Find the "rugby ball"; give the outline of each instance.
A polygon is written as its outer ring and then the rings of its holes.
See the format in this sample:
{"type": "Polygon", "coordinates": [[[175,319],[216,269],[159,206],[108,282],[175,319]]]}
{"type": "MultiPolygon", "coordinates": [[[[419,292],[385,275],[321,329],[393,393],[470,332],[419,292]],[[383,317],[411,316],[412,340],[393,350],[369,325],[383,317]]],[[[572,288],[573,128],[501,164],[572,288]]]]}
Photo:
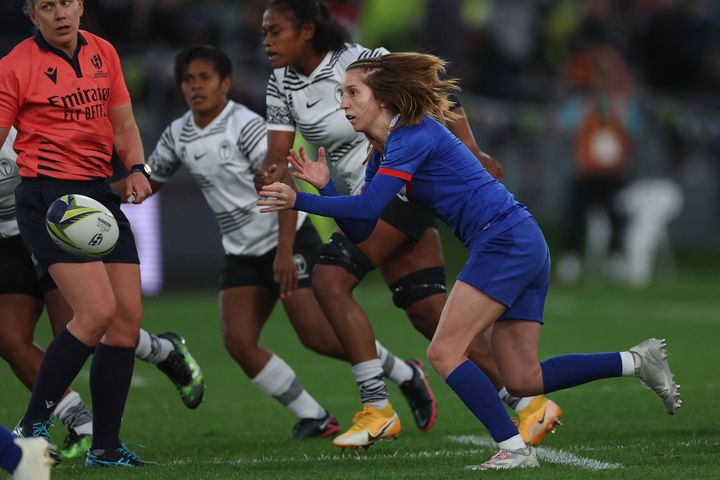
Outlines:
{"type": "Polygon", "coordinates": [[[104,205],[92,198],[77,194],[68,194],[60,197],[53,202],[46,213],[46,228],[53,241],[64,250],[70,253],[81,257],[98,259],[110,253],[116,245],[119,235],[119,228],[115,217],[104,205]]]}

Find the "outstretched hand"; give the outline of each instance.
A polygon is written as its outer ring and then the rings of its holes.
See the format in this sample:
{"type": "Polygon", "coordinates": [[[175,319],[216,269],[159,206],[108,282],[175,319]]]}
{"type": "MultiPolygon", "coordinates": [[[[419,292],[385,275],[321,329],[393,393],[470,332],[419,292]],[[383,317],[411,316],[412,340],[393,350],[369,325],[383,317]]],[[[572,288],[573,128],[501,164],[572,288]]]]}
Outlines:
{"type": "Polygon", "coordinates": [[[291,187],[284,183],[275,181],[272,185],[264,185],[258,194],[265,199],[259,200],[256,204],[261,207],[266,207],[260,209],[260,213],[268,213],[291,209],[294,207],[296,199],[296,193],[291,187]]]}
{"type": "Polygon", "coordinates": [[[293,149],[290,150],[290,154],[287,158],[294,168],[293,176],[309,183],[316,188],[320,189],[326,186],[329,181],[330,177],[325,148],[321,146],[318,150],[318,161],[311,160],[305,152],[304,147],[300,145],[299,150],[299,154],[293,149]]]}

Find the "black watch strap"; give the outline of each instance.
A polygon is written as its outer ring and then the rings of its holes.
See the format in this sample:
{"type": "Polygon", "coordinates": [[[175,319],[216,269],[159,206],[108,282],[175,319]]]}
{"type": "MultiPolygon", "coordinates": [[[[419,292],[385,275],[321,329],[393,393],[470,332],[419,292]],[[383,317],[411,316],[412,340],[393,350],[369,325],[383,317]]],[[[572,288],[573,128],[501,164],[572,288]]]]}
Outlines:
{"type": "Polygon", "coordinates": [[[145,163],[139,163],[141,164],[136,164],[130,167],[130,173],[137,172],[143,173],[146,177],[146,178],[150,179],[151,173],[152,171],[149,165],[145,163]]]}

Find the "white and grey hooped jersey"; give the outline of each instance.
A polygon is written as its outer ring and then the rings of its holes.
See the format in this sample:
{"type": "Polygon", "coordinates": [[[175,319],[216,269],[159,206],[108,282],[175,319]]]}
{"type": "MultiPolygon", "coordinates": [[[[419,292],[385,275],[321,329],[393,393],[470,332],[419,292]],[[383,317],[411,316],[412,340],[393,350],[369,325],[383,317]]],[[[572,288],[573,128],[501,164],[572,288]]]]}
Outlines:
{"type": "Polygon", "coordinates": [[[340,103],[339,86],[347,66],[355,60],[387,54],[387,50],[383,48],[369,49],[357,44],[346,44],[343,49],[329,52],[314,71],[308,76],[301,75],[290,66],[273,70],[268,83],[266,95],[268,130],[295,132],[296,126],[304,138],[311,144],[317,147],[325,147],[328,154],[328,161],[333,179],[341,193],[358,193],[364,182],[364,161],[367,156],[368,143],[363,133],[355,132],[339,107],[340,103]]]}
{"type": "MultiPolygon", "coordinates": [[[[226,254],[257,256],[263,255],[277,246],[278,240],[277,214],[261,214],[256,204],[259,198],[253,183],[253,177],[263,160],[267,150],[266,127],[264,119],[241,104],[229,101],[225,108],[213,121],[203,128],[197,126],[190,111],[174,121],[165,129],[148,161],[153,171],[152,180],[165,183],[183,165],[188,169],[216,216],[226,254]]],[[[306,217],[306,213],[298,213],[298,229],[306,217]]]]}
{"type": "Polygon", "coordinates": [[[19,229],[16,221],[15,198],[15,188],[20,183],[20,179],[16,162],[17,155],[13,148],[13,144],[16,136],[16,130],[11,128],[5,142],[0,151],[0,238],[5,238],[19,235],[19,229]]]}

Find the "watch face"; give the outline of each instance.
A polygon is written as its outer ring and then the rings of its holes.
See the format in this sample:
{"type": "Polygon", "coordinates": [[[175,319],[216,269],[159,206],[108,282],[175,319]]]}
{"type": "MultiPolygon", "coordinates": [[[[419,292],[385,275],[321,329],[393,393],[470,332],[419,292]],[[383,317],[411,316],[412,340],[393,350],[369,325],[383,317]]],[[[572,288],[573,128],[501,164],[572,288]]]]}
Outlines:
{"type": "Polygon", "coordinates": [[[151,175],[152,171],[151,166],[146,163],[144,164],[143,165],[144,172],[148,177],[151,175]]]}

